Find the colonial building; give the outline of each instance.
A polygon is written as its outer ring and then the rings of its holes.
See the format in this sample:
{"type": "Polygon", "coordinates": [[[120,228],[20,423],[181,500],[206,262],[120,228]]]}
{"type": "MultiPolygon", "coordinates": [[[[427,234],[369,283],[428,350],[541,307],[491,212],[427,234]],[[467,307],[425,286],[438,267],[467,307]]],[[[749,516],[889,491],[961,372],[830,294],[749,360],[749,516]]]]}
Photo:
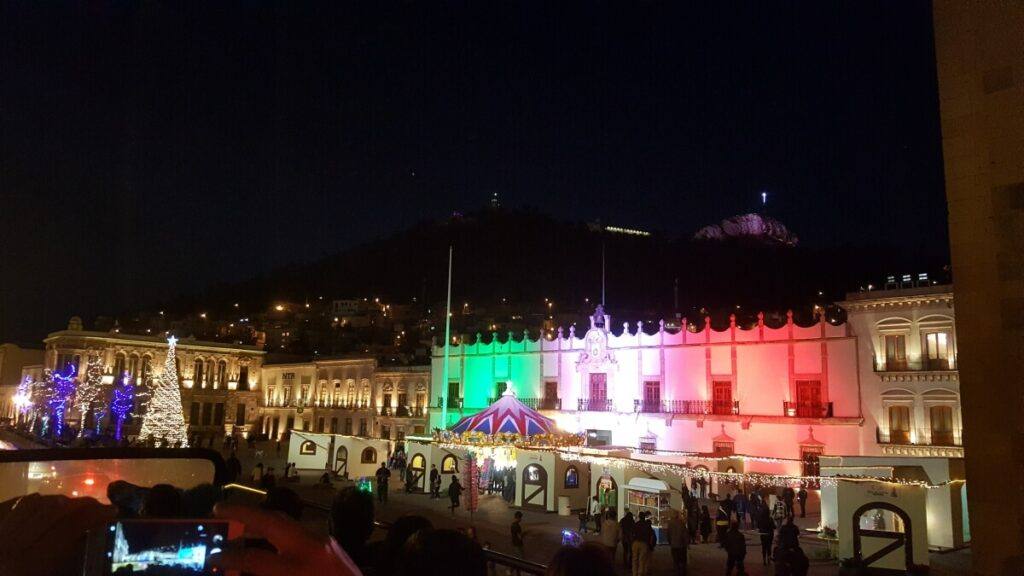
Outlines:
{"type": "Polygon", "coordinates": [[[847,310],[852,333],[857,337],[857,352],[864,407],[867,454],[963,457],[962,433],[953,290],[951,285],[933,285],[852,293],[840,305],[847,310]]]}
{"type": "Polygon", "coordinates": [[[349,359],[319,360],[311,362],[266,365],[263,369],[263,379],[266,384],[263,397],[263,419],[260,430],[271,439],[276,439],[291,429],[398,440],[402,440],[406,434],[423,433],[427,425],[429,366],[379,369],[375,360],[367,358],[349,359]]]}
{"type": "MultiPolygon", "coordinates": [[[[252,346],[223,344],[185,338],[178,341],[176,358],[178,375],[181,382],[184,413],[192,437],[218,438],[231,431],[245,434],[259,414],[259,391],[264,352],[252,346]]],[[[112,332],[83,331],[78,317],[72,319],[67,330],[51,333],[44,340],[43,369],[62,370],[74,365],[76,372],[84,368],[90,356],[100,356],[103,366],[105,383],[110,384],[120,375],[128,373],[139,385],[144,384],[162,370],[168,345],[164,336],[129,335],[112,332]]]]}
{"type": "MultiPolygon", "coordinates": [[[[754,327],[742,328],[732,319],[727,330],[713,330],[708,318],[702,326],[672,332],[663,327],[624,323],[619,331],[613,331],[611,318],[599,306],[584,335],[559,329],[555,338],[537,340],[493,337],[450,347],[448,381],[443,383],[444,347],[433,348],[432,386],[440,404],[447,395],[448,422],[442,423],[439,408],[433,411],[432,426],[442,426],[488,405],[510,382],[523,402],[555,419],[563,430],[586,434],[588,444],[633,447],[645,452],[679,452],[762,457],[756,464],[758,472],[816,475],[819,454],[860,454],[865,450],[861,429],[863,421],[857,339],[845,325],[835,325],[821,318],[812,326],[799,326],[789,313],[787,323],[774,327],[765,325],[762,314],[754,327]]],[[[730,464],[736,472],[751,471],[752,461],[738,459],[730,464]]]]}

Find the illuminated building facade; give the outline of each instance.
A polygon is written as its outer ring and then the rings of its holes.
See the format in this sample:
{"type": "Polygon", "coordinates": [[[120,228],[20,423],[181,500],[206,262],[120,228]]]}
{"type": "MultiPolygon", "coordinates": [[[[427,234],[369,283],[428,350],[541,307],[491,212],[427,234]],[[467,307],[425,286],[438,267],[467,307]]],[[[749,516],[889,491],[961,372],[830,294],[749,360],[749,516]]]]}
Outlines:
{"type": "MultiPolygon", "coordinates": [[[[441,382],[444,347],[433,349],[432,386],[436,407],[447,393],[449,424],[486,406],[511,382],[520,400],[555,419],[563,430],[586,434],[588,444],[624,446],[650,452],[677,451],[725,456],[740,454],[765,458],[753,465],[756,471],[774,474],[815,474],[819,454],[859,454],[864,452],[857,340],[846,325],[837,325],[821,320],[809,327],[795,324],[790,313],[785,325],[765,326],[762,314],[755,326],[739,327],[733,318],[727,330],[713,330],[708,319],[703,326],[672,332],[663,327],[624,323],[619,331],[613,331],[611,318],[599,306],[583,335],[571,328],[550,339],[482,338],[450,347],[449,382],[441,382]]],[[[440,409],[432,411],[432,426],[442,426],[440,409]]],[[[742,473],[744,462],[736,461],[734,470],[742,473]]]]}
{"type": "MultiPolygon", "coordinates": [[[[177,367],[180,380],[183,411],[190,435],[195,439],[221,438],[232,431],[245,435],[259,414],[260,378],[264,352],[252,346],[207,342],[184,338],[177,342],[177,367]]],[[[100,355],[104,369],[103,384],[113,384],[116,375],[128,372],[138,385],[144,385],[159,374],[167,353],[168,344],[164,336],[147,336],[82,330],[81,321],[74,316],[67,330],[51,333],[44,340],[43,369],[61,370],[72,364],[83,371],[89,356],[100,355]]],[[[70,414],[72,421],[77,415],[70,414]]]]}

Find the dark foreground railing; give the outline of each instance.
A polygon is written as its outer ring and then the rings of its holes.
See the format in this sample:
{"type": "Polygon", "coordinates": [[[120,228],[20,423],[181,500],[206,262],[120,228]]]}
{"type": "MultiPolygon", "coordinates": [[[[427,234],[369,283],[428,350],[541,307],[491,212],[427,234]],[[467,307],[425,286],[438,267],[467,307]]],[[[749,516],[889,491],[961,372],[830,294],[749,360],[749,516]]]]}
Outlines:
{"type": "MultiPolygon", "coordinates": [[[[548,568],[544,565],[532,562],[489,549],[483,549],[484,555],[488,566],[488,574],[492,576],[503,576],[507,574],[517,576],[524,575],[543,576],[548,568]]],[[[302,502],[304,507],[313,509],[321,513],[330,515],[330,506],[320,503],[303,499],[302,502]]],[[[228,484],[225,489],[236,489],[265,495],[265,491],[250,487],[236,484],[228,484]]],[[[374,527],[386,531],[390,529],[391,524],[387,522],[375,520],[374,527]]]]}

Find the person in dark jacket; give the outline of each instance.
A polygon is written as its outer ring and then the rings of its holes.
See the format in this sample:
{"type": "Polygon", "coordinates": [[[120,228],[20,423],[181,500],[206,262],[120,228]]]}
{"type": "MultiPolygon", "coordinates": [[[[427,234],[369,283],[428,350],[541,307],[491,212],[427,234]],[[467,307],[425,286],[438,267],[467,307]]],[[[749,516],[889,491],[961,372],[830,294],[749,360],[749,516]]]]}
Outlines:
{"type": "Polygon", "coordinates": [[[436,467],[433,463],[429,474],[430,496],[433,499],[441,498],[440,497],[441,479],[440,474],[436,467]]]}
{"type": "Polygon", "coordinates": [[[234,483],[241,477],[242,469],[241,462],[233,451],[225,462],[228,474],[228,483],[234,483]]]}
{"type": "Polygon", "coordinates": [[[655,541],[655,536],[652,525],[647,518],[647,512],[641,512],[634,531],[634,539],[632,545],[632,576],[646,576],[649,570],[650,557],[655,541]]]}
{"type": "Polygon", "coordinates": [[[460,504],[460,499],[463,489],[457,477],[453,474],[451,481],[451,483],[448,489],[448,495],[450,499],[452,516],[455,514],[455,510],[460,504]]]}
{"type": "Polygon", "coordinates": [[[687,527],[689,536],[690,544],[698,544],[698,534],[700,519],[700,513],[695,499],[692,499],[689,506],[687,508],[687,527]]]}
{"type": "Polygon", "coordinates": [[[631,567],[632,559],[632,545],[635,535],[636,524],[632,512],[627,510],[620,522],[620,538],[622,543],[623,551],[624,564],[627,569],[631,567]]]}
{"type": "Polygon", "coordinates": [[[791,518],[794,514],[794,503],[795,493],[792,487],[786,486],[782,492],[782,497],[785,507],[785,515],[791,518]]]}
{"type": "Polygon", "coordinates": [[[730,526],[725,536],[724,547],[727,553],[727,569],[726,576],[730,576],[734,567],[737,569],[737,574],[741,575],[745,574],[743,562],[744,562],[746,551],[746,542],[745,537],[739,530],[738,523],[733,522],[730,526]]]}
{"type": "Polygon", "coordinates": [[[767,566],[771,557],[775,530],[776,526],[767,507],[760,507],[758,515],[756,519],[756,526],[761,540],[763,565],[767,566]]]}
{"type": "Polygon", "coordinates": [[[808,497],[808,492],[802,484],[799,490],[796,495],[798,501],[800,506],[800,517],[802,518],[806,517],[806,505],[808,497]]]}
{"type": "Polygon", "coordinates": [[[780,548],[775,557],[775,576],[807,576],[809,568],[809,560],[799,546],[794,547],[780,548]]]}
{"type": "Polygon", "coordinates": [[[799,529],[794,523],[793,516],[787,517],[785,522],[778,530],[778,544],[780,548],[799,547],[799,529]]]}
{"type": "Polygon", "coordinates": [[[701,536],[702,542],[706,544],[710,541],[710,535],[712,531],[712,522],[707,505],[703,505],[701,508],[699,523],[699,528],[701,536]]]}
{"type": "Polygon", "coordinates": [[[723,549],[725,546],[725,537],[728,531],[730,523],[730,518],[729,513],[722,504],[718,508],[715,520],[716,540],[723,549]]]}

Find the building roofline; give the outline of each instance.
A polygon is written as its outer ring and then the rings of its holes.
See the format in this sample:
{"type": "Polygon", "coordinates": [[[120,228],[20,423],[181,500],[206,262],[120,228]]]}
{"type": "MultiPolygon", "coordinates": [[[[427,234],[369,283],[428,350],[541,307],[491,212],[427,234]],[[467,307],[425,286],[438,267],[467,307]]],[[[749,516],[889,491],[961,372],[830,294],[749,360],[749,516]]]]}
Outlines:
{"type": "Polygon", "coordinates": [[[884,290],[874,290],[861,292],[847,293],[845,300],[835,303],[847,310],[851,309],[888,305],[911,304],[924,304],[934,302],[952,302],[954,298],[953,284],[944,284],[920,287],[884,290]]]}
{"type": "MultiPolygon", "coordinates": [[[[149,336],[129,334],[89,331],[61,330],[47,335],[43,342],[48,344],[62,337],[77,338],[93,338],[127,344],[137,344],[141,343],[167,346],[167,340],[160,336],[149,336]]],[[[190,338],[180,338],[176,347],[186,349],[197,347],[220,349],[230,351],[243,351],[264,356],[264,351],[253,345],[231,344],[198,340],[190,338]]]]}

